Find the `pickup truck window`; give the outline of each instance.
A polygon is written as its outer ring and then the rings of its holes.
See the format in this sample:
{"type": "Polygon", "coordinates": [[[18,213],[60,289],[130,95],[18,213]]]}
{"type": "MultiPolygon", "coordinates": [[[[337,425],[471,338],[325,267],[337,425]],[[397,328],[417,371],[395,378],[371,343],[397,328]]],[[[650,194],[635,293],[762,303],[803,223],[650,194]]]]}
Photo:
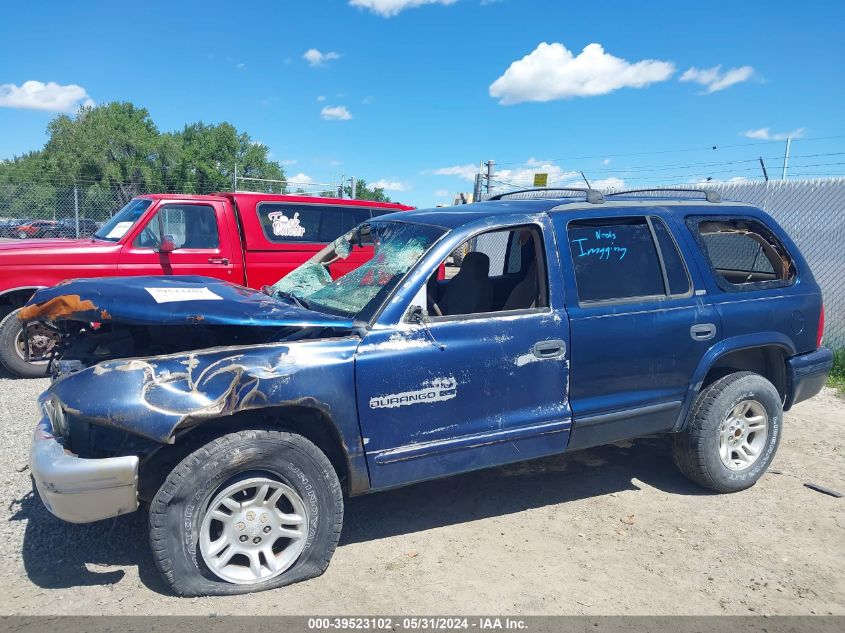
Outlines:
{"type": "Polygon", "coordinates": [[[119,241],[129,230],[152,204],[152,199],[136,198],[128,203],[98,230],[94,234],[94,238],[111,241],[119,241]]]}
{"type": "Polygon", "coordinates": [[[266,203],[258,203],[256,210],[265,236],[269,241],[278,243],[301,242],[310,242],[327,243],[344,234],[363,222],[370,219],[370,209],[363,207],[346,207],[338,205],[320,205],[285,203],[266,203]]]}
{"type": "Polygon", "coordinates": [[[625,300],[644,297],[665,296],[666,292],[660,258],[653,239],[648,220],[644,217],[571,221],[568,226],[568,236],[580,303],[612,300],[625,300]]]}
{"type": "Polygon", "coordinates": [[[206,205],[169,204],[161,207],[136,239],[135,246],[142,248],[154,248],[160,244],[162,235],[172,235],[177,248],[194,249],[216,249],[219,245],[219,235],[215,211],[212,206],[206,205]]]}
{"type": "Polygon", "coordinates": [[[270,291],[278,297],[292,296],[312,309],[347,316],[357,316],[363,319],[369,318],[398,284],[410,269],[444,233],[443,229],[427,225],[375,221],[363,225],[337,239],[327,253],[319,254],[276,283],[270,291]],[[351,254],[350,244],[374,246],[373,257],[356,269],[332,281],[325,266],[339,258],[344,259],[351,254]]]}
{"type": "Polygon", "coordinates": [[[727,291],[754,289],[760,285],[775,286],[789,285],[794,277],[795,266],[782,243],[764,224],[751,218],[716,219],[706,218],[690,218],[686,221],[700,243],[720,286],[727,291]]]}

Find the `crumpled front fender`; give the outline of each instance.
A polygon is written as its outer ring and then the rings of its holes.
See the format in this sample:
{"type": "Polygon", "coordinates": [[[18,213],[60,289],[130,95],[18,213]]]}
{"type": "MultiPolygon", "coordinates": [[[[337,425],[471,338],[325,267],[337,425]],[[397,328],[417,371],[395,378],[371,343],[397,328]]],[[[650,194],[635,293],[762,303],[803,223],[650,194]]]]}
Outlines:
{"type": "Polygon", "coordinates": [[[357,430],[353,360],[358,338],[344,338],[248,346],[224,347],[174,355],[105,361],[87,369],[60,378],[48,389],[48,396],[61,405],[66,413],[95,424],[112,427],[163,443],[172,442],[175,430],[208,419],[228,416],[241,411],[291,404],[311,406],[322,410],[337,424],[347,449],[354,452],[360,436],[357,430]]]}

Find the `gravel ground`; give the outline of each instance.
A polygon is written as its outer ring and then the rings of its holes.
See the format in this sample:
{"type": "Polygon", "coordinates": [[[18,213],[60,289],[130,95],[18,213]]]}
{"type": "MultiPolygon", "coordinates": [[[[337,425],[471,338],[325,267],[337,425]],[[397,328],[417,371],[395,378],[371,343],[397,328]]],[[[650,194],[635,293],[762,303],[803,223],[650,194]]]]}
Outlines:
{"type": "Polygon", "coordinates": [[[325,576],[281,590],[230,598],[179,599],[171,596],[158,576],[147,546],[144,516],[140,513],[91,525],[67,525],[49,515],[32,492],[27,460],[37,394],[48,385],[46,380],[26,381],[0,377],[0,479],[2,486],[0,513],[0,614],[377,614],[740,614],[845,614],[845,501],[803,487],[809,480],[845,492],[845,401],[829,389],[787,415],[783,439],[771,472],[750,490],[732,495],[713,495],[686,481],[673,469],[665,440],[651,438],[419,485],[348,501],[342,541],[325,576]]]}

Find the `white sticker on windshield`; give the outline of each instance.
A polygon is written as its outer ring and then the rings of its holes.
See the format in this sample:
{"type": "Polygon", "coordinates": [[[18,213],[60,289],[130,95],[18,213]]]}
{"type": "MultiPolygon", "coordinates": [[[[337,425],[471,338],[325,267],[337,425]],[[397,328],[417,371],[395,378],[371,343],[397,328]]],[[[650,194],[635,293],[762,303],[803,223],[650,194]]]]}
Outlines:
{"type": "Polygon", "coordinates": [[[206,287],[200,288],[145,288],[157,303],[166,303],[184,301],[215,300],[222,300],[222,297],[214,293],[206,287]]]}
{"type": "Polygon", "coordinates": [[[118,222],[112,229],[105,237],[108,239],[120,239],[129,229],[133,225],[132,221],[118,222]]]}

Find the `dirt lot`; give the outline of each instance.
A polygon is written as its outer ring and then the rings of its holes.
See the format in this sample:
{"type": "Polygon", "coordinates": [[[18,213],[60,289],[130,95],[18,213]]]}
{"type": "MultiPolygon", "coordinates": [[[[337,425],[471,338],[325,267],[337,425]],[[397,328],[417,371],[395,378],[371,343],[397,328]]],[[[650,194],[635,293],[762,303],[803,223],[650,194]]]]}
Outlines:
{"type": "Polygon", "coordinates": [[[650,439],[448,479],[348,501],[343,537],[328,572],[319,579],[272,592],[233,598],[180,599],[170,596],[157,574],[147,546],[144,518],[140,513],[89,526],[71,526],[51,517],[31,492],[27,454],[37,395],[47,381],[20,381],[1,377],[0,382],[0,499],[0,591],[1,614],[407,614],[845,614],[845,501],[815,492],[802,485],[811,481],[845,492],[845,401],[830,390],[790,412],[774,469],[752,490],[728,496],[712,495],[688,482],[675,471],[664,439],[650,439]]]}

